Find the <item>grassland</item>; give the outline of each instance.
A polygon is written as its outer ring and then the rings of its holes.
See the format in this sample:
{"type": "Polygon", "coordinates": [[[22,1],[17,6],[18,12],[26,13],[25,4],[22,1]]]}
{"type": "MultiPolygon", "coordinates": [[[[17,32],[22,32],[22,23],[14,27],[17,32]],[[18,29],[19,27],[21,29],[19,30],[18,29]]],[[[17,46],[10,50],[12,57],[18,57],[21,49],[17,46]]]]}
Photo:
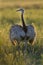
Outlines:
{"type": "Polygon", "coordinates": [[[43,65],[43,0],[39,0],[37,1],[35,0],[31,1],[33,0],[29,1],[31,0],[28,1],[28,0],[24,2],[25,1],[19,1],[21,0],[17,1],[9,1],[5,0],[3,1],[4,0],[0,1],[0,65],[43,65]],[[25,9],[24,17],[26,24],[32,24],[32,23],[36,26],[37,34],[37,38],[35,44],[32,46],[28,44],[26,53],[23,55],[24,48],[23,47],[25,46],[22,45],[23,41],[20,45],[20,49],[21,47],[20,51],[20,55],[18,55],[17,49],[17,45],[16,47],[12,45],[12,44],[9,38],[9,33],[10,27],[14,24],[18,24],[22,25],[21,18],[20,17],[20,13],[15,11],[19,8],[21,8],[21,7],[25,9]]]}

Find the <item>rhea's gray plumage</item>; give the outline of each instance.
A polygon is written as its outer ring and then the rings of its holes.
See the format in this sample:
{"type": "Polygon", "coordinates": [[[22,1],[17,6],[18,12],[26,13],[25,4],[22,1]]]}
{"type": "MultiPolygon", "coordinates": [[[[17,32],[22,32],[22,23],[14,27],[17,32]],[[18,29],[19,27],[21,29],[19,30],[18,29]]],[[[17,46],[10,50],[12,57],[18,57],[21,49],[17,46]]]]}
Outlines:
{"type": "Polygon", "coordinates": [[[23,13],[24,15],[24,10],[23,9],[20,9],[16,11],[20,11],[21,13],[22,25],[23,26],[19,25],[15,25],[11,27],[10,32],[10,38],[13,44],[15,40],[18,42],[19,42],[23,40],[27,40],[32,44],[33,43],[36,36],[36,34],[34,26],[31,24],[26,26],[25,21],[24,23],[23,13]]]}
{"type": "Polygon", "coordinates": [[[11,32],[10,35],[11,40],[15,40],[13,39],[20,40],[21,42],[21,37],[25,37],[25,32],[23,30],[22,26],[18,25],[15,25],[11,27],[10,32],[11,32]]]}

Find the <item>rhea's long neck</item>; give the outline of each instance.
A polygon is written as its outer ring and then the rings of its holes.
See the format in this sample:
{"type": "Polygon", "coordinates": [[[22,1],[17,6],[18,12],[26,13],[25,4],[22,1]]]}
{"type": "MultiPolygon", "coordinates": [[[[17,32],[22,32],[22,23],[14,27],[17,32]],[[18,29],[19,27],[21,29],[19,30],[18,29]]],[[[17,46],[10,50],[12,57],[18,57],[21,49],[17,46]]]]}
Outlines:
{"type": "Polygon", "coordinates": [[[23,16],[23,12],[21,15],[21,16],[23,28],[25,32],[27,31],[26,27],[23,16]]]}
{"type": "Polygon", "coordinates": [[[23,14],[22,12],[21,16],[23,28],[24,27],[26,26],[24,21],[23,14]]]}

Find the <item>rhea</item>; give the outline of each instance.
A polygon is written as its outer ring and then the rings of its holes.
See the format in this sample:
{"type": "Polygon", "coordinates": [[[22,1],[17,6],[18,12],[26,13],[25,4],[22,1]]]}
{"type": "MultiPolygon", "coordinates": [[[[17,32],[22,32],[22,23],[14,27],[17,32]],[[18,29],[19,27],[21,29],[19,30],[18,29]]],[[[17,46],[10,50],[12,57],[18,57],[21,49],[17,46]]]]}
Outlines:
{"type": "Polygon", "coordinates": [[[11,26],[10,33],[10,39],[13,44],[15,44],[16,41],[19,45],[20,42],[25,40],[25,43],[27,41],[31,44],[33,44],[34,41],[36,36],[36,32],[34,26],[32,24],[26,25],[25,23],[23,13],[24,15],[24,9],[18,9],[17,12],[20,11],[21,13],[22,26],[20,25],[15,25],[11,26]]]}

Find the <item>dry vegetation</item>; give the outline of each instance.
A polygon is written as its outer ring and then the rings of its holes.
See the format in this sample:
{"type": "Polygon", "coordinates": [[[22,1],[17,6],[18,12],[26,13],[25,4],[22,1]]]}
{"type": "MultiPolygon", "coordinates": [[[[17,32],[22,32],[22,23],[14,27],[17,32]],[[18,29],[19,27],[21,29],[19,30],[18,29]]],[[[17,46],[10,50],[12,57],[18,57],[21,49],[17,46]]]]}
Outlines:
{"type": "Polygon", "coordinates": [[[0,2],[0,8],[4,8],[9,7],[7,8],[11,7],[10,8],[16,7],[20,7],[31,8],[38,8],[36,9],[41,8],[43,8],[43,0],[39,1],[40,0],[36,1],[38,0],[31,0],[27,1],[29,0],[24,1],[20,1],[19,0],[17,1],[16,1],[12,0],[14,1],[9,1],[5,0],[5,1],[0,2]],[[7,1],[7,2],[6,3],[6,1],[7,1]]]}
{"type": "Polygon", "coordinates": [[[17,1],[11,0],[12,1],[8,0],[10,1],[6,0],[1,0],[0,3],[0,65],[43,65],[43,0],[37,0],[39,1],[35,0],[28,0],[30,1],[26,0],[25,2],[23,1],[17,0],[19,1],[15,0],[17,1]],[[25,54],[23,56],[24,49],[24,45],[22,43],[24,42],[20,43],[20,55],[18,55],[17,45],[16,47],[12,45],[12,44],[9,38],[9,30],[11,26],[11,25],[16,24],[21,24],[20,15],[21,14],[16,12],[16,11],[19,7],[20,9],[22,6],[25,10],[24,16],[26,24],[29,24],[34,23],[35,27],[36,25],[37,33],[37,39],[34,45],[35,46],[32,46],[28,44],[27,46],[27,50],[25,54]]]}

